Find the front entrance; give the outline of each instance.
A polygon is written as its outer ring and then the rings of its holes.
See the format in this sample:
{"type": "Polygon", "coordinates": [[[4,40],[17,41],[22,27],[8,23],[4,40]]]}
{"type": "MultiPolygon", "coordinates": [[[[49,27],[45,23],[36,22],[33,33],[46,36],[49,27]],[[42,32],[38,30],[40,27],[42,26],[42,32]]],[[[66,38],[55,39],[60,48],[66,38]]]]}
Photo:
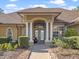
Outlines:
{"type": "Polygon", "coordinates": [[[34,37],[36,37],[38,41],[38,44],[43,44],[45,41],[45,22],[41,20],[38,20],[33,23],[33,28],[34,32],[33,30],[34,34],[34,37]]]}
{"type": "Polygon", "coordinates": [[[38,40],[38,43],[44,43],[45,41],[45,31],[43,30],[37,29],[39,30],[35,30],[35,36],[38,40]]]}

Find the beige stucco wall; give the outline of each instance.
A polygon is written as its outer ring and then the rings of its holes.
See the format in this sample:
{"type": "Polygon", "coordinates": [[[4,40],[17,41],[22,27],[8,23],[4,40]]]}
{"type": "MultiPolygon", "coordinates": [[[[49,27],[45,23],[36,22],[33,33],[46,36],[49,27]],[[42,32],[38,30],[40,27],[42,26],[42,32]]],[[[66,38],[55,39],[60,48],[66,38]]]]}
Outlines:
{"type": "MultiPolygon", "coordinates": [[[[18,26],[16,26],[16,24],[14,24],[12,25],[12,24],[4,24],[4,25],[3,24],[0,24],[0,36],[3,36],[6,37],[6,32],[8,28],[12,28],[12,31],[13,31],[13,39],[15,39],[16,40],[18,38],[18,36],[25,35],[26,34],[26,29],[27,27],[25,26],[25,27],[23,27],[18,24],[18,26]],[[24,32],[23,32],[24,31],[24,32]]],[[[48,21],[49,25],[50,25],[51,22],[52,22],[52,26],[53,26],[52,29],[55,25],[54,24],[55,22],[54,22],[55,19],[54,18],[56,15],[24,15],[23,19],[22,19],[23,21],[22,22],[23,22],[23,24],[26,24],[27,21],[30,24],[30,22],[34,22],[35,20],[44,20],[47,23],[48,21]]],[[[57,22],[57,26],[59,25],[57,22]]],[[[49,30],[50,30],[50,26],[49,26],[49,30]]],[[[60,25],[62,25],[61,23],[60,25]]],[[[53,31],[53,29],[52,30],[53,31]]],[[[49,31],[50,32],[50,31],[49,31]]],[[[50,33],[49,33],[50,34],[50,33]]]]}

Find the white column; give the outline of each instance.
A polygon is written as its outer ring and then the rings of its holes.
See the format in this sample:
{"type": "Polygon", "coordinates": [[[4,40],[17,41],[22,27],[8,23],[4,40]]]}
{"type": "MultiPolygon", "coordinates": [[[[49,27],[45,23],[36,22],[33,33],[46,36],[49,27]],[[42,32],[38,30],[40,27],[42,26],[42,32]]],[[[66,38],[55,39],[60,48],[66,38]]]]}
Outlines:
{"type": "Polygon", "coordinates": [[[46,42],[49,42],[49,23],[47,21],[46,26],[46,42]]]}
{"type": "Polygon", "coordinates": [[[30,42],[33,42],[32,34],[33,36],[32,31],[32,22],[30,22],[30,42]]]}
{"type": "Polygon", "coordinates": [[[28,22],[26,22],[26,35],[28,38],[28,22]]]}
{"type": "Polygon", "coordinates": [[[54,23],[50,22],[50,43],[52,41],[53,37],[53,24],[54,23]]]}

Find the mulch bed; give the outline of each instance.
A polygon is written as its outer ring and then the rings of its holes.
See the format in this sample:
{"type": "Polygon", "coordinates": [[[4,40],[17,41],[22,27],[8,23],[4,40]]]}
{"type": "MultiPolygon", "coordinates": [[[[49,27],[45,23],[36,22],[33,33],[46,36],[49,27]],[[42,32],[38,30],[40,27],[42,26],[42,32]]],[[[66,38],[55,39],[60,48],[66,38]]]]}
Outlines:
{"type": "Polygon", "coordinates": [[[27,59],[30,53],[30,50],[26,49],[18,49],[15,51],[0,51],[0,59],[25,59],[26,58],[27,59]]]}
{"type": "Polygon", "coordinates": [[[58,47],[57,48],[53,48],[49,49],[50,54],[52,58],[53,59],[54,56],[52,55],[55,54],[55,56],[59,59],[79,59],[79,50],[77,49],[65,49],[58,47]]]}

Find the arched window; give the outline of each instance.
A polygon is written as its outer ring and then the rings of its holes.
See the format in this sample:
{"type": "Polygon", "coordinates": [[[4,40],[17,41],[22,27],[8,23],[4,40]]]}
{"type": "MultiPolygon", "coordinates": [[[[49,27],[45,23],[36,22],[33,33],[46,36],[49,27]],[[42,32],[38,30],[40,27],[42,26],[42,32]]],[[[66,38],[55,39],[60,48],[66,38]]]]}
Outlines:
{"type": "Polygon", "coordinates": [[[6,35],[8,39],[9,43],[10,41],[11,43],[13,36],[12,28],[8,28],[7,31],[6,35]]]}

